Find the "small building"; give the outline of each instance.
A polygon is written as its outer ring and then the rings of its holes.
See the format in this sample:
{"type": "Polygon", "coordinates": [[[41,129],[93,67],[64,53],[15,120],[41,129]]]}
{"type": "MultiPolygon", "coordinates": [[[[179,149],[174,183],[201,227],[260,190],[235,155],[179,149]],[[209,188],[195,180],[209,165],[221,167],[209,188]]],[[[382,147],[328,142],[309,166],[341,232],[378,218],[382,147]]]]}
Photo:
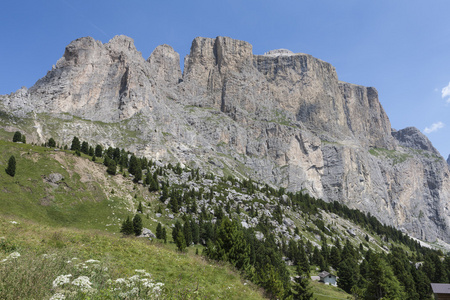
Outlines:
{"type": "Polygon", "coordinates": [[[318,275],[320,279],[319,282],[323,282],[325,284],[336,286],[337,286],[337,276],[333,275],[326,271],[324,271],[318,274],[318,275]]]}
{"type": "Polygon", "coordinates": [[[431,287],[434,294],[435,299],[438,300],[450,300],[450,284],[440,283],[431,283],[431,287]]]}

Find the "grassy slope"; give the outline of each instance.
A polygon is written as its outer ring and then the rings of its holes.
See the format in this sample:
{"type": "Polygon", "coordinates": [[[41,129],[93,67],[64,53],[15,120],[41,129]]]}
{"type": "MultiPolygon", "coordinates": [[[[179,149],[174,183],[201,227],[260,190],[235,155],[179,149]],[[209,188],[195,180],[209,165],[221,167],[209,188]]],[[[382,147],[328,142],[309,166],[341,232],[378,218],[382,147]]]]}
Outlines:
{"type": "MultiPolygon", "coordinates": [[[[194,255],[195,249],[190,249],[191,253],[183,254],[176,252],[173,244],[150,243],[143,239],[121,238],[118,232],[121,222],[127,216],[133,216],[130,211],[134,211],[139,200],[144,204],[144,226],[155,232],[157,223],[154,217],[155,210],[160,204],[154,195],[120,175],[114,176],[107,176],[103,165],[89,161],[87,157],[76,157],[72,153],[26,144],[8,142],[0,140],[0,207],[0,238],[18,247],[19,251],[32,255],[55,252],[62,257],[78,256],[87,259],[92,258],[108,262],[112,278],[132,275],[134,269],[144,269],[153,274],[155,279],[165,283],[171,294],[194,289],[198,283],[200,294],[226,299],[261,299],[263,294],[248,282],[244,283],[236,272],[226,266],[206,261],[201,257],[194,255]],[[4,172],[10,155],[15,155],[17,163],[16,176],[12,178],[4,172]],[[60,173],[64,178],[56,185],[52,185],[45,180],[52,173],[60,173]],[[19,225],[10,224],[10,221],[19,221],[19,225]]],[[[345,297],[345,293],[339,292],[336,288],[313,283],[313,289],[319,299],[325,295],[345,297]]],[[[41,283],[43,289],[47,290],[54,278],[50,275],[46,282],[41,283]]],[[[0,260],[8,254],[0,252],[0,260]]],[[[173,220],[166,219],[166,226],[173,220]]],[[[171,241],[170,230],[168,236],[171,241]]]]}
{"type": "MultiPolygon", "coordinates": [[[[22,255],[18,261],[29,262],[37,255],[48,253],[55,253],[60,257],[68,258],[75,256],[81,259],[96,259],[108,264],[111,278],[133,275],[134,269],[144,269],[152,274],[155,280],[164,283],[170,295],[178,295],[187,290],[192,291],[198,287],[198,295],[207,297],[227,299],[262,299],[262,292],[249,283],[244,282],[232,268],[207,261],[191,253],[183,254],[174,251],[174,245],[168,244],[152,243],[146,239],[123,238],[118,234],[119,226],[124,217],[129,215],[138,200],[143,200],[147,204],[155,200],[130,181],[120,176],[109,177],[105,175],[104,166],[93,163],[84,158],[78,158],[69,153],[59,152],[43,147],[0,141],[0,208],[0,244],[13,245],[22,255]],[[14,155],[17,161],[16,176],[12,178],[4,172],[10,155],[14,155]],[[55,188],[44,180],[49,174],[54,172],[62,174],[64,178],[55,188]],[[20,222],[14,225],[11,221],[20,222]]],[[[26,286],[41,286],[40,294],[36,290],[35,295],[51,296],[51,283],[59,274],[58,269],[53,274],[38,282],[27,283],[31,275],[24,275],[24,286],[16,291],[18,292],[26,286]]],[[[144,226],[155,230],[156,224],[152,219],[143,217],[144,226]]],[[[0,260],[6,257],[10,251],[3,251],[0,247],[0,260]]],[[[19,273],[20,267],[16,266],[19,273]]],[[[4,272],[8,271],[0,268],[4,272]]]]}

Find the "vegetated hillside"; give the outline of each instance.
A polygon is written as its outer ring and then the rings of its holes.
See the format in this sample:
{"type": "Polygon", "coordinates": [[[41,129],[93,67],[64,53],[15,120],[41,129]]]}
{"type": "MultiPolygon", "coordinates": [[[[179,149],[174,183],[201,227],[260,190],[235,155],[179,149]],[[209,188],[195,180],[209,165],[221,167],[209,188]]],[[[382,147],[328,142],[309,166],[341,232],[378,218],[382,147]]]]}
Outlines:
{"type": "Polygon", "coordinates": [[[1,212],[0,247],[1,271],[0,295],[7,298],[17,298],[30,292],[38,298],[67,293],[89,280],[76,296],[82,297],[88,293],[97,298],[133,297],[132,293],[150,294],[163,298],[194,297],[204,298],[247,299],[262,297],[253,284],[263,287],[267,297],[277,298],[308,296],[312,284],[316,296],[340,293],[343,298],[348,293],[365,298],[386,296],[399,299],[426,299],[430,297],[430,282],[445,282],[450,277],[450,259],[440,251],[427,249],[392,227],[383,225],[374,217],[346,207],[336,202],[328,203],[313,198],[301,191],[294,193],[249,179],[238,179],[232,176],[219,177],[201,170],[140,158],[117,148],[100,149],[96,156],[97,148],[82,141],[68,145],[73,151],[0,141],[1,162],[5,169],[11,154],[16,157],[16,175],[12,177],[4,172],[0,174],[2,192],[0,196],[1,212]],[[144,226],[157,234],[151,243],[145,238],[120,237],[126,218],[140,215],[144,226]],[[343,291],[315,284],[306,279],[326,269],[339,276],[338,284],[343,291]],[[39,265],[48,265],[46,280],[37,285],[29,285],[38,275],[32,271],[39,265]],[[237,273],[213,261],[226,262],[240,273],[241,279],[237,273]],[[163,242],[161,230],[166,230],[167,245],[163,242]],[[56,254],[50,265],[46,263],[50,254],[56,254]],[[16,286],[20,280],[27,288],[16,286]],[[152,273],[152,283],[149,276],[144,272],[152,273]],[[22,263],[18,272],[13,270],[22,263]],[[69,274],[73,277],[58,277],[69,274]]]}
{"type": "Polygon", "coordinates": [[[194,168],[210,169],[220,176],[253,177],[294,192],[305,188],[311,196],[331,202],[336,201],[372,214],[385,224],[394,226],[417,238],[433,242],[439,239],[450,243],[450,172],[448,164],[422,133],[413,127],[395,131],[379,100],[376,89],[340,81],[334,66],[307,54],[276,50],[262,55],[254,55],[250,43],[225,37],[194,39],[182,73],[178,54],[168,45],[158,46],[146,61],[136,48],[132,39],[125,36],[117,36],[104,44],[88,36],[72,41],[62,52],[62,56],[45,76],[28,89],[23,88],[9,95],[0,95],[0,127],[12,132],[19,130],[26,132],[31,141],[43,143],[53,136],[63,143],[70,143],[74,135],[88,142],[123,148],[139,155],[157,158],[166,162],[181,163],[194,168]]]}

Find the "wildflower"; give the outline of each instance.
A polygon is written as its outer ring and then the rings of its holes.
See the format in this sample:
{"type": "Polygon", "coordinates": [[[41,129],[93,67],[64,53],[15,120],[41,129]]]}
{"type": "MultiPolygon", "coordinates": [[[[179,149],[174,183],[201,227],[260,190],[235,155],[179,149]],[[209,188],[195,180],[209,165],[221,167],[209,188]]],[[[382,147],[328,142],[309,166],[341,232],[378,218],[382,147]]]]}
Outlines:
{"type": "Polygon", "coordinates": [[[90,260],[85,261],[85,263],[100,263],[100,261],[92,259],[88,259],[90,260]]]}
{"type": "Polygon", "coordinates": [[[140,279],[139,275],[135,275],[131,277],[129,277],[129,281],[134,282],[136,282],[140,280],[140,279]]]}
{"type": "Polygon", "coordinates": [[[18,222],[14,221],[10,221],[11,224],[20,224],[18,222]]]}
{"type": "Polygon", "coordinates": [[[121,283],[126,284],[127,282],[127,280],[123,278],[117,278],[115,281],[116,283],[123,284],[121,283]]]}
{"type": "Polygon", "coordinates": [[[131,295],[137,295],[139,293],[139,289],[136,287],[135,287],[129,291],[128,294],[131,295]]]}
{"type": "Polygon", "coordinates": [[[53,282],[53,288],[58,288],[56,287],[61,286],[67,283],[70,283],[70,277],[72,277],[72,275],[70,274],[66,275],[61,275],[56,278],[53,282]]]}
{"type": "Polygon", "coordinates": [[[91,288],[92,283],[91,283],[89,278],[86,276],[79,276],[79,277],[74,280],[73,279],[72,285],[74,285],[80,287],[83,292],[89,291],[91,288]]]}
{"type": "Polygon", "coordinates": [[[61,293],[57,293],[53,295],[49,300],[63,300],[65,299],[65,295],[61,293]]]}

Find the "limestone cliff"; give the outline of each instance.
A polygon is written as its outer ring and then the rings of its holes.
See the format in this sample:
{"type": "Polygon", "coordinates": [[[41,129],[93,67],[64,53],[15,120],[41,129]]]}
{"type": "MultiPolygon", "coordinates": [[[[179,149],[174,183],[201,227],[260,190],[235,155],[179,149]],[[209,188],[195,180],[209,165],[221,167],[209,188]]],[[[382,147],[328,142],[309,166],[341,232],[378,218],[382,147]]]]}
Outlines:
{"type": "MultiPolygon", "coordinates": [[[[67,46],[63,56],[49,73],[28,90],[24,88],[12,94],[0,97],[0,108],[8,114],[32,119],[33,128],[22,126],[30,138],[40,142],[52,136],[67,144],[76,135],[90,142],[125,148],[153,158],[179,161],[187,165],[202,166],[220,174],[233,174],[252,177],[294,190],[306,189],[314,196],[330,201],[335,200],[371,213],[385,223],[402,228],[416,237],[433,241],[437,238],[450,242],[450,182],[448,165],[424,135],[414,128],[397,131],[391,129],[390,122],[379,101],[376,89],[339,81],[334,66],[309,55],[282,50],[270,51],[263,55],[254,55],[250,43],[225,37],[194,39],[190,53],[185,59],[183,74],[180,69],[179,56],[169,45],[158,46],[146,61],[135,48],[132,39],[120,35],[105,44],[89,38],[81,38],[67,46]]],[[[8,129],[15,130],[19,125],[8,124],[8,129]]]]}

